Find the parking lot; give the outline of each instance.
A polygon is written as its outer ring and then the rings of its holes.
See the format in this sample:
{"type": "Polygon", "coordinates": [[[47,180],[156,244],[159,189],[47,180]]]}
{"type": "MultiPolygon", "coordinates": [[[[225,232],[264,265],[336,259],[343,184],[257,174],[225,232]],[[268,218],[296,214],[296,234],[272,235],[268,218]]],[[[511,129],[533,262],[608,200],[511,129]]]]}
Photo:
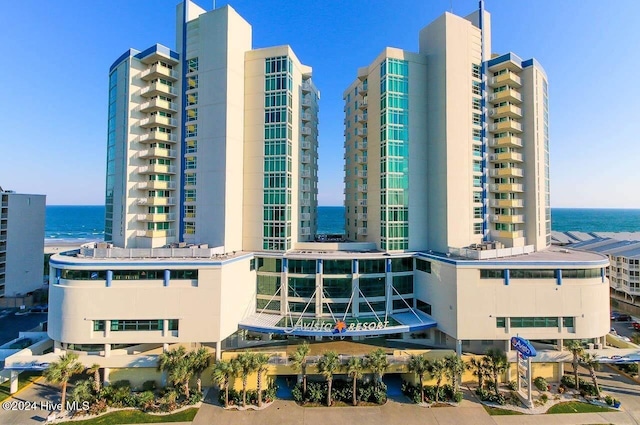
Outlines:
{"type": "Polygon", "coordinates": [[[640,318],[631,317],[631,321],[626,320],[622,321],[614,320],[611,321],[611,328],[614,329],[616,334],[622,337],[631,338],[634,334],[638,333],[632,326],[633,321],[640,323],[640,318]]]}
{"type": "Polygon", "coordinates": [[[17,338],[20,332],[28,331],[38,326],[42,322],[47,321],[48,313],[30,313],[22,315],[15,315],[14,311],[10,311],[6,316],[0,318],[0,345],[17,338]]]}

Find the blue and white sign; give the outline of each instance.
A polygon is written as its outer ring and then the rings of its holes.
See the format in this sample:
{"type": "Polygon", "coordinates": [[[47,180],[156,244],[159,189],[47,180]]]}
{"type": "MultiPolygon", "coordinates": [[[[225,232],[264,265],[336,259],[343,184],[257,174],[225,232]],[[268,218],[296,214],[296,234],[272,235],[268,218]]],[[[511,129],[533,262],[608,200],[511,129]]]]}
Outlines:
{"type": "Polygon", "coordinates": [[[529,341],[523,338],[517,336],[511,338],[511,343],[512,347],[520,353],[524,358],[534,357],[538,354],[535,349],[529,342],[529,341]]]}

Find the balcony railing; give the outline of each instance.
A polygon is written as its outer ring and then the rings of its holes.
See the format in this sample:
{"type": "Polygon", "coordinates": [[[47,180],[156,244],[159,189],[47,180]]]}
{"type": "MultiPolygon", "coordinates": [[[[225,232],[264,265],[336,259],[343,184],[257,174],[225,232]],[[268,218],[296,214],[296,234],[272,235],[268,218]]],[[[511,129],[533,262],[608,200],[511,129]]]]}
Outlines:
{"type": "Polygon", "coordinates": [[[172,237],[176,234],[175,230],[171,229],[166,229],[168,230],[140,230],[136,231],[136,236],[141,237],[148,237],[152,238],[159,237],[172,237]]]}
{"type": "Polygon", "coordinates": [[[300,205],[303,206],[310,206],[311,204],[311,200],[307,198],[304,198],[300,200],[300,205]]]}
{"type": "Polygon", "coordinates": [[[363,137],[367,136],[367,128],[356,128],[354,131],[354,133],[356,136],[363,137]]]}
{"type": "Polygon", "coordinates": [[[175,158],[177,154],[177,150],[158,148],[150,148],[152,149],[147,149],[140,151],[135,154],[135,157],[140,158],[158,158],[156,157],[165,158],[175,158]]]}
{"type": "Polygon", "coordinates": [[[508,72],[489,78],[489,84],[492,86],[499,86],[504,84],[508,84],[512,86],[518,87],[522,87],[522,81],[521,77],[516,74],[512,72],[508,72]]]}
{"type": "Polygon", "coordinates": [[[355,174],[360,178],[367,178],[368,174],[367,170],[360,170],[355,174]]]}
{"type": "Polygon", "coordinates": [[[520,137],[510,136],[495,138],[490,139],[489,146],[492,147],[523,147],[523,142],[520,137]]]}
{"type": "Polygon", "coordinates": [[[176,198],[172,197],[147,197],[145,198],[138,198],[137,203],[139,205],[175,205],[176,198]]]}
{"type": "Polygon", "coordinates": [[[518,102],[522,102],[522,95],[515,90],[511,89],[507,89],[496,93],[491,93],[489,96],[489,100],[493,102],[505,101],[518,102]]]}
{"type": "Polygon", "coordinates": [[[144,87],[138,91],[138,95],[146,97],[149,97],[157,95],[168,95],[174,97],[176,97],[178,93],[176,88],[171,86],[170,86],[157,82],[145,87],[144,87]]]}
{"type": "Polygon", "coordinates": [[[511,167],[510,168],[506,168],[490,169],[488,174],[492,177],[506,176],[523,177],[523,169],[519,168],[511,167]]]}
{"type": "Polygon", "coordinates": [[[300,230],[300,235],[305,236],[309,236],[311,234],[311,230],[310,227],[301,227],[300,230]]]}
{"type": "Polygon", "coordinates": [[[301,134],[307,136],[311,135],[312,133],[312,131],[310,127],[302,127],[301,130],[301,134]]]}
{"type": "Polygon", "coordinates": [[[499,208],[499,207],[508,208],[519,208],[523,207],[523,200],[521,199],[491,199],[489,202],[490,207],[499,208]]]}
{"type": "Polygon", "coordinates": [[[301,116],[302,121],[311,121],[312,119],[312,117],[310,113],[302,113],[301,116]]]}
{"type": "Polygon", "coordinates": [[[490,162],[491,161],[513,161],[522,162],[523,160],[523,156],[521,153],[513,152],[503,152],[501,153],[494,153],[489,155],[490,162]]]}
{"type": "Polygon", "coordinates": [[[147,214],[137,214],[137,221],[148,222],[160,222],[175,221],[175,214],[173,213],[165,214],[155,213],[151,213],[147,214]]]}
{"type": "Polygon", "coordinates": [[[367,185],[358,185],[357,190],[358,188],[358,192],[367,192],[368,188],[367,190],[367,185]]]}
{"type": "Polygon", "coordinates": [[[309,213],[301,213],[300,216],[300,220],[303,221],[310,221],[311,219],[311,214],[309,213]]]}
{"type": "Polygon", "coordinates": [[[357,142],[356,140],[355,147],[358,150],[366,150],[368,147],[368,142],[363,141],[361,142],[357,142]]]}
{"type": "Polygon", "coordinates": [[[304,192],[310,192],[311,190],[311,186],[308,184],[302,184],[301,186],[301,190],[304,192]]]}
{"type": "Polygon", "coordinates": [[[308,92],[312,91],[312,85],[307,81],[306,81],[302,83],[301,88],[303,92],[308,92]]]}
{"type": "Polygon", "coordinates": [[[356,157],[356,163],[363,164],[367,164],[368,158],[367,156],[358,156],[360,157],[356,157]]]}
{"type": "Polygon", "coordinates": [[[368,114],[366,113],[364,114],[358,114],[356,117],[357,121],[359,122],[363,122],[367,121],[368,118],[368,114]]]}
{"type": "Polygon", "coordinates": [[[358,203],[359,206],[367,206],[367,200],[365,199],[361,199],[363,200],[359,200],[358,203]]]}
{"type": "Polygon", "coordinates": [[[311,171],[309,170],[302,170],[301,173],[301,177],[306,178],[310,178],[311,176],[311,171]]]}
{"type": "Polygon", "coordinates": [[[490,190],[494,192],[522,192],[523,190],[523,185],[521,184],[505,183],[503,184],[491,184],[490,186],[490,190]]]}
{"type": "Polygon", "coordinates": [[[158,115],[156,114],[144,119],[140,120],[139,125],[142,127],[146,127],[158,125],[161,125],[169,127],[177,127],[177,121],[176,119],[158,115]]]}
{"type": "Polygon", "coordinates": [[[301,142],[301,148],[305,150],[307,150],[311,149],[311,142],[306,140],[301,142]]]}
{"type": "Polygon", "coordinates": [[[304,164],[309,164],[311,161],[311,156],[309,155],[301,155],[301,162],[304,164]]]}
{"type": "Polygon", "coordinates": [[[504,121],[490,124],[489,128],[491,132],[503,131],[507,131],[522,132],[522,124],[514,120],[508,120],[504,121]]]}
{"type": "Polygon", "coordinates": [[[367,220],[367,213],[358,213],[358,219],[361,220],[367,220]]]}
{"type": "Polygon", "coordinates": [[[366,227],[361,227],[357,229],[358,236],[359,235],[367,235],[368,233],[368,231],[366,227]]]}
{"type": "Polygon", "coordinates": [[[147,165],[138,167],[137,172],[140,174],[158,174],[167,173],[176,174],[176,167],[167,165],[156,164],[147,165]]]}
{"type": "Polygon", "coordinates": [[[154,189],[176,189],[176,183],[172,181],[149,180],[151,181],[138,182],[134,188],[141,190],[154,189]]]}
{"type": "Polygon", "coordinates": [[[159,64],[154,64],[148,69],[144,71],[140,74],[140,78],[144,80],[150,80],[161,77],[167,78],[175,81],[179,78],[178,73],[175,71],[166,67],[162,66],[159,64]]]}
{"type": "Polygon", "coordinates": [[[139,106],[138,110],[141,112],[150,112],[156,110],[163,110],[173,112],[177,112],[177,104],[175,103],[160,99],[153,99],[143,103],[139,106]]]}
{"type": "Polygon", "coordinates": [[[492,215],[491,217],[491,221],[495,223],[523,223],[524,221],[524,216],[522,215],[492,215]]]}
{"type": "Polygon", "coordinates": [[[150,131],[149,133],[141,135],[138,140],[140,142],[165,141],[163,142],[176,142],[177,138],[176,135],[170,133],[166,133],[158,131],[150,131]]]}

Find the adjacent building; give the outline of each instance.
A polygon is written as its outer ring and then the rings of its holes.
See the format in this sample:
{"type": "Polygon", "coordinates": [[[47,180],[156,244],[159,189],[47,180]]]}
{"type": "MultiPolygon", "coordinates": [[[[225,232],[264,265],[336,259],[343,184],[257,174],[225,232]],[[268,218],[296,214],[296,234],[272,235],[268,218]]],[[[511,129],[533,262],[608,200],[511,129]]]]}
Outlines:
{"type": "Polygon", "coordinates": [[[0,189],[0,297],[14,297],[26,294],[36,289],[42,288],[42,275],[44,246],[45,206],[46,197],[42,195],[21,194],[0,189]]]}

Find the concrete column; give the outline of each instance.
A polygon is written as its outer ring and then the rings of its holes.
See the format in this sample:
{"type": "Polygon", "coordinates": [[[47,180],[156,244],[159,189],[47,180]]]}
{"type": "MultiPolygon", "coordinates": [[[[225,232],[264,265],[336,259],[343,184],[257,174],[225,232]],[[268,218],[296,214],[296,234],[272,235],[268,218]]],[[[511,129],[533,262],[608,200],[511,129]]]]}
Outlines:
{"type": "Polygon", "coordinates": [[[60,354],[62,350],[62,347],[61,342],[57,341],[54,341],[54,353],[56,354],[60,354]]]}
{"type": "Polygon", "coordinates": [[[169,350],[169,344],[167,343],[163,343],[163,352],[165,352],[169,350]]]}
{"type": "Polygon", "coordinates": [[[462,354],[462,340],[458,339],[456,341],[456,354],[459,358],[462,354]]]}
{"type": "Polygon", "coordinates": [[[104,344],[104,357],[109,357],[111,353],[111,344],[104,344]]]}
{"type": "Polygon", "coordinates": [[[20,372],[12,370],[10,374],[10,394],[15,394],[18,390],[18,377],[20,372]]]}
{"type": "Polygon", "coordinates": [[[564,362],[558,362],[558,380],[559,380],[563,377],[564,373],[564,362]]]}
{"type": "Polygon", "coordinates": [[[170,270],[164,270],[163,278],[163,282],[164,286],[169,286],[170,278],[170,270]]]}
{"type": "Polygon", "coordinates": [[[110,378],[110,368],[104,367],[103,370],[103,382],[105,386],[107,386],[111,383],[110,378]]]}
{"type": "Polygon", "coordinates": [[[221,359],[221,351],[222,353],[221,345],[221,341],[217,341],[215,344],[215,357],[216,361],[222,360],[221,359]]]}
{"type": "Polygon", "coordinates": [[[105,320],[105,329],[104,334],[105,338],[106,338],[110,337],[111,327],[111,320],[105,320]]]}
{"type": "Polygon", "coordinates": [[[165,337],[169,335],[168,324],[168,319],[164,319],[163,322],[162,336],[165,337]]]}
{"type": "Polygon", "coordinates": [[[113,275],[113,271],[111,270],[107,270],[106,275],[106,287],[110,287],[112,283],[113,275]]]}
{"type": "Polygon", "coordinates": [[[314,317],[320,317],[323,313],[323,284],[322,280],[323,272],[323,263],[322,259],[318,259],[316,266],[316,281],[315,308],[316,312],[314,317]]]}
{"type": "Polygon", "coordinates": [[[557,340],[558,350],[559,351],[563,351],[563,339],[561,338],[557,340]]]}
{"type": "Polygon", "coordinates": [[[393,289],[392,288],[393,282],[392,273],[391,259],[387,257],[386,262],[386,276],[385,274],[386,282],[386,288],[385,292],[386,304],[386,313],[391,314],[393,305],[392,304],[393,289]]]}
{"type": "Polygon", "coordinates": [[[352,302],[351,307],[352,317],[357,318],[359,315],[359,303],[360,299],[359,288],[359,274],[353,274],[352,283],[352,302]]]}

